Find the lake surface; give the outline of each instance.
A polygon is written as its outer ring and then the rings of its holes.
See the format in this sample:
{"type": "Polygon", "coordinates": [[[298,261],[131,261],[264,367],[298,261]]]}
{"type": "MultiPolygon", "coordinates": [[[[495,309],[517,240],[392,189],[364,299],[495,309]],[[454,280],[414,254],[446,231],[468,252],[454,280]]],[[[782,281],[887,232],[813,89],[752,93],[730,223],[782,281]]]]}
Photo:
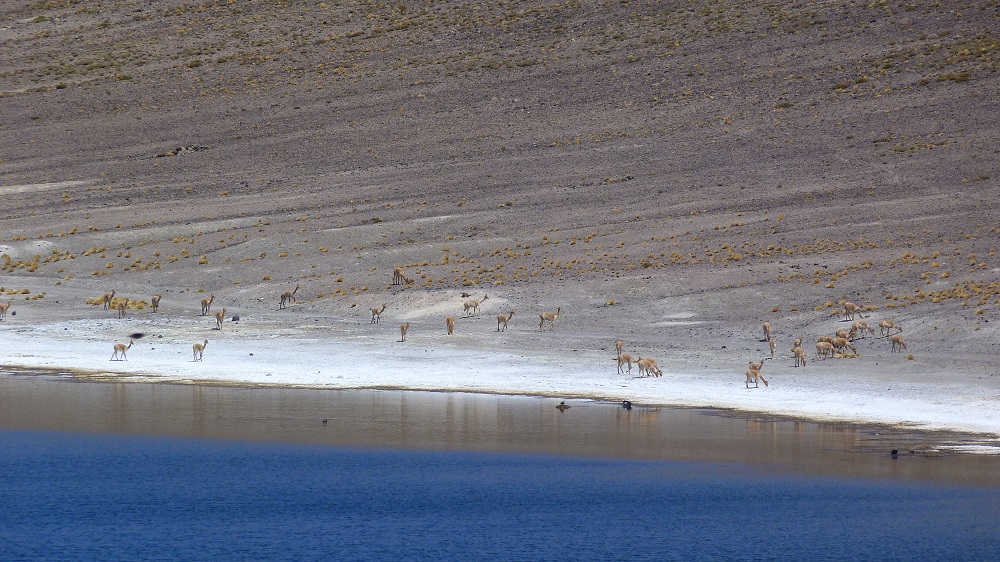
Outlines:
{"type": "Polygon", "coordinates": [[[958,443],[967,437],[783,420],[749,419],[696,410],[634,407],[630,412],[614,404],[572,401],[570,410],[559,412],[553,399],[480,395],[76,382],[71,377],[0,374],[0,538],[4,559],[389,559],[637,559],[642,560],[779,558],[993,560],[1000,549],[1000,458],[950,453],[937,457],[909,454],[905,449],[927,443],[958,443]],[[887,452],[893,446],[902,452],[895,460],[887,452]]]}

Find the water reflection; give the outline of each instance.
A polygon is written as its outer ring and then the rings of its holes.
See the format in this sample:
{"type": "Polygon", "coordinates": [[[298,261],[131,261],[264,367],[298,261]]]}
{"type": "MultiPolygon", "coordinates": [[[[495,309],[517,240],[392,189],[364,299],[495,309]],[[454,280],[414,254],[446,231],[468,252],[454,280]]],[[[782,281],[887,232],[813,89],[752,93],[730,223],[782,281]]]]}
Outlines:
{"type": "Polygon", "coordinates": [[[980,485],[997,485],[1000,456],[948,454],[940,458],[906,454],[893,461],[888,452],[894,447],[904,451],[919,443],[962,440],[962,435],[925,434],[852,425],[738,416],[703,410],[637,406],[628,411],[616,404],[579,401],[563,413],[554,407],[558,400],[529,397],[395,391],[348,391],[289,388],[257,388],[141,383],[81,382],[69,376],[0,373],[0,429],[32,429],[272,441],[394,448],[503,451],[607,457],[763,463],[779,470],[832,475],[917,479],[980,485]]]}

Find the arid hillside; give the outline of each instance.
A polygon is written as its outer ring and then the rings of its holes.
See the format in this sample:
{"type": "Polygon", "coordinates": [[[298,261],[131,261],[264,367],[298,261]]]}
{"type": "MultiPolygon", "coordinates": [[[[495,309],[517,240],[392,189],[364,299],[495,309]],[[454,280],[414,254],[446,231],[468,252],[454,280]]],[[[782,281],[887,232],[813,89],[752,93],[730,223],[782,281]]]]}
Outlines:
{"type": "Polygon", "coordinates": [[[1000,135],[1000,2],[836,1],[501,1],[302,2],[209,0],[11,0],[0,5],[0,233],[5,291],[56,314],[56,297],[78,303],[111,290],[194,303],[201,293],[226,294],[231,307],[276,302],[278,293],[301,283],[298,311],[360,317],[385,300],[437,314],[461,292],[491,293],[496,308],[517,307],[526,329],[539,310],[565,306],[568,325],[605,342],[613,334],[682,346],[737,335],[751,350],[762,319],[770,319],[782,337],[821,333],[846,300],[907,321],[907,337],[939,342],[948,331],[952,349],[995,355],[998,307],[1000,135]],[[390,286],[394,266],[404,266],[411,285],[390,286]],[[680,312],[698,317],[679,342],[680,312]]]}

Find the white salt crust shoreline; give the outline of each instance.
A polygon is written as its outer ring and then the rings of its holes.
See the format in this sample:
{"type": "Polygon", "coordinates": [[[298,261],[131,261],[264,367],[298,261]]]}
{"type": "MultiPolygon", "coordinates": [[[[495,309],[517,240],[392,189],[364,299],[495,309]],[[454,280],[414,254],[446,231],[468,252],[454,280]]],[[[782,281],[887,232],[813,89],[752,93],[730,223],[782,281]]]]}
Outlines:
{"type": "Polygon", "coordinates": [[[814,364],[802,370],[767,364],[764,371],[771,385],[747,389],[741,372],[704,369],[671,370],[670,361],[660,360],[665,375],[654,379],[616,373],[616,363],[607,351],[531,349],[515,353],[481,350],[474,335],[450,337],[411,332],[403,344],[395,326],[380,326],[377,338],[370,331],[326,330],[320,338],[303,338],[299,330],[268,330],[227,322],[223,331],[203,334],[209,341],[202,362],[193,362],[191,345],[200,339],[171,332],[171,321],[160,316],[155,326],[147,321],[130,322],[128,329],[147,334],[128,350],[128,361],[111,361],[114,341],[127,342],[127,338],[109,338],[105,330],[121,333],[122,324],[107,320],[66,321],[30,326],[5,325],[0,338],[7,368],[61,370],[135,382],[293,386],[330,389],[395,389],[547,396],[563,399],[629,400],[637,404],[734,410],[803,419],[897,426],[920,430],[944,430],[980,434],[984,443],[994,442],[1000,448],[1000,410],[997,399],[970,385],[942,383],[942,377],[928,373],[925,380],[892,380],[846,371],[831,377],[814,364]]]}

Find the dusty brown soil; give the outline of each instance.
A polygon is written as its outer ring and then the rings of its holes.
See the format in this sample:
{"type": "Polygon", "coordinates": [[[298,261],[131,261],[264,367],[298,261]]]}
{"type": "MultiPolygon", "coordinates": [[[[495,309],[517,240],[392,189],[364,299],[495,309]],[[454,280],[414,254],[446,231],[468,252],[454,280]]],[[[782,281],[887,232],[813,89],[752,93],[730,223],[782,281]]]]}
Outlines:
{"type": "Polygon", "coordinates": [[[815,371],[835,383],[841,371],[872,372],[982,385],[985,398],[1000,399],[997,353],[1000,138],[1000,23],[996,2],[939,3],[895,2],[470,2],[74,1],[14,0],[0,6],[0,249],[9,257],[0,280],[22,323],[108,314],[84,302],[112,290],[141,302],[162,293],[166,307],[196,311],[198,299],[213,293],[229,310],[266,312],[270,322],[304,326],[309,316],[367,324],[370,307],[389,301],[388,319],[442,325],[445,314],[461,315],[461,292],[491,296],[482,308],[487,319],[512,307],[516,330],[537,330],[538,312],[563,308],[556,337],[539,344],[556,350],[608,349],[618,337],[640,353],[670,354],[668,369],[732,369],[739,385],[747,358],[768,352],[759,327],[769,319],[779,340],[779,370],[792,369],[788,342],[801,336],[811,358],[814,337],[849,325],[839,316],[844,300],[866,305],[869,323],[890,317],[905,327],[906,353],[890,354],[887,340],[862,339],[859,358],[826,362],[815,371]],[[300,284],[294,308],[277,312],[278,294],[300,284]],[[412,285],[390,285],[394,266],[404,266],[412,285]]]}

